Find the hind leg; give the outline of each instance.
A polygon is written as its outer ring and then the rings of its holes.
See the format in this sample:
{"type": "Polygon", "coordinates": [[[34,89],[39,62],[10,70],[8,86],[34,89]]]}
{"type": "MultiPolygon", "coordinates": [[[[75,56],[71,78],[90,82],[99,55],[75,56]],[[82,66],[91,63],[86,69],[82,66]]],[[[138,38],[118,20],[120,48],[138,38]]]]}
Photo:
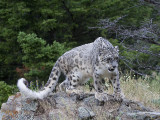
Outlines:
{"type": "Polygon", "coordinates": [[[79,93],[82,91],[75,89],[79,86],[80,80],[79,72],[70,72],[72,73],[68,75],[69,86],[67,88],[66,92],[69,93],[79,93]]]}
{"type": "Polygon", "coordinates": [[[69,87],[69,83],[70,84],[68,80],[68,79],[67,77],[65,81],[64,81],[59,85],[60,91],[62,91],[66,92],[66,88],[69,87]]]}

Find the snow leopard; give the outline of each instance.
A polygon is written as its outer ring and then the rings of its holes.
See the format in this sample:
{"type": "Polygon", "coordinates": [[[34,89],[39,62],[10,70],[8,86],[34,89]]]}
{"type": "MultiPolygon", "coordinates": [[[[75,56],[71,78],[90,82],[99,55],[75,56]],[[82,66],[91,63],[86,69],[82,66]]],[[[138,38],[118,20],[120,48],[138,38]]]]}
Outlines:
{"type": "Polygon", "coordinates": [[[120,84],[119,77],[118,65],[119,55],[119,51],[118,46],[114,46],[106,39],[102,37],[98,37],[94,42],[82,45],[74,48],[68,51],[58,58],[58,59],[53,67],[48,80],[45,86],[41,90],[37,91],[33,91],[26,86],[27,80],[24,78],[19,79],[17,83],[17,85],[21,93],[22,93],[28,98],[38,99],[42,99],[48,96],[56,87],[58,83],[61,74],[62,72],[65,76],[65,80],[61,83],[60,83],[59,87],[61,91],[70,91],[75,90],[78,86],[82,85],[87,82],[90,78],[93,78],[93,82],[95,90],[95,98],[100,101],[103,101],[107,99],[107,94],[105,91],[105,85],[102,81],[102,79],[107,78],[110,80],[113,86],[115,99],[119,100],[122,99],[120,84]]]}

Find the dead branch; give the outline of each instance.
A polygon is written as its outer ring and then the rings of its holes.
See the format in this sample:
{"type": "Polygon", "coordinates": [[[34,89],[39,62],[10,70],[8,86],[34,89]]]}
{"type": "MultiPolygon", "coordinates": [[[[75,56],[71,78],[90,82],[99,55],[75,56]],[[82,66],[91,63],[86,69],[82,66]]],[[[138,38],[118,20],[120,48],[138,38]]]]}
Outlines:
{"type": "MultiPolygon", "coordinates": [[[[153,19],[147,20],[149,21],[144,21],[139,28],[138,28],[134,26],[129,26],[119,25],[119,21],[122,20],[126,16],[122,16],[113,21],[107,18],[108,19],[101,19],[98,24],[97,27],[90,27],[90,29],[106,29],[109,35],[110,34],[113,36],[114,33],[116,39],[118,39],[121,41],[120,43],[126,50],[131,51],[137,51],[137,53],[142,53],[147,54],[156,58],[160,58],[160,51],[157,53],[153,53],[150,49],[151,44],[160,45],[160,36],[159,38],[160,30],[160,26],[159,26],[156,24],[154,24],[153,19]],[[136,41],[132,45],[126,44],[126,43],[127,40],[132,40],[136,41]]],[[[126,59],[123,57],[121,57],[121,59],[128,68],[132,71],[139,75],[147,75],[143,73],[135,70],[130,66],[131,64],[137,66],[137,69],[140,70],[144,70],[148,69],[149,70],[153,70],[160,71],[160,66],[156,65],[157,66],[153,65],[140,63],[137,56],[137,62],[136,64],[131,61],[126,59]]],[[[151,62],[150,60],[149,62],[151,62]]]]}

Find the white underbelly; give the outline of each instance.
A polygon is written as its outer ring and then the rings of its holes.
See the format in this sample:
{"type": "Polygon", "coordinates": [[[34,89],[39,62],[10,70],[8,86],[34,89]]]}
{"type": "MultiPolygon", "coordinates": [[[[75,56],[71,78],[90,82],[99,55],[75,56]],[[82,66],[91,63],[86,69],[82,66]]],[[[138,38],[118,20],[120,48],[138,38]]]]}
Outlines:
{"type": "Polygon", "coordinates": [[[92,78],[92,74],[91,71],[88,71],[88,72],[84,70],[80,71],[81,84],[83,84],[87,82],[87,81],[91,79],[89,78],[92,78]]]}
{"type": "Polygon", "coordinates": [[[98,69],[96,73],[100,75],[100,76],[104,78],[108,76],[110,76],[110,74],[108,70],[106,69],[98,69]]]}

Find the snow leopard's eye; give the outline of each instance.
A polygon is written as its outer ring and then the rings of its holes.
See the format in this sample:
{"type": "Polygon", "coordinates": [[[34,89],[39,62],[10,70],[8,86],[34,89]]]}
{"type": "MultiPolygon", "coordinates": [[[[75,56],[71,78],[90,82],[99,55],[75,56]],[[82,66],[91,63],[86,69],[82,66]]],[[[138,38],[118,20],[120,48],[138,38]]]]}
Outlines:
{"type": "Polygon", "coordinates": [[[112,59],[113,58],[109,57],[105,60],[108,62],[112,61],[112,59]]]}
{"type": "Polygon", "coordinates": [[[119,57],[115,57],[114,60],[118,61],[119,59],[119,57]]]}

